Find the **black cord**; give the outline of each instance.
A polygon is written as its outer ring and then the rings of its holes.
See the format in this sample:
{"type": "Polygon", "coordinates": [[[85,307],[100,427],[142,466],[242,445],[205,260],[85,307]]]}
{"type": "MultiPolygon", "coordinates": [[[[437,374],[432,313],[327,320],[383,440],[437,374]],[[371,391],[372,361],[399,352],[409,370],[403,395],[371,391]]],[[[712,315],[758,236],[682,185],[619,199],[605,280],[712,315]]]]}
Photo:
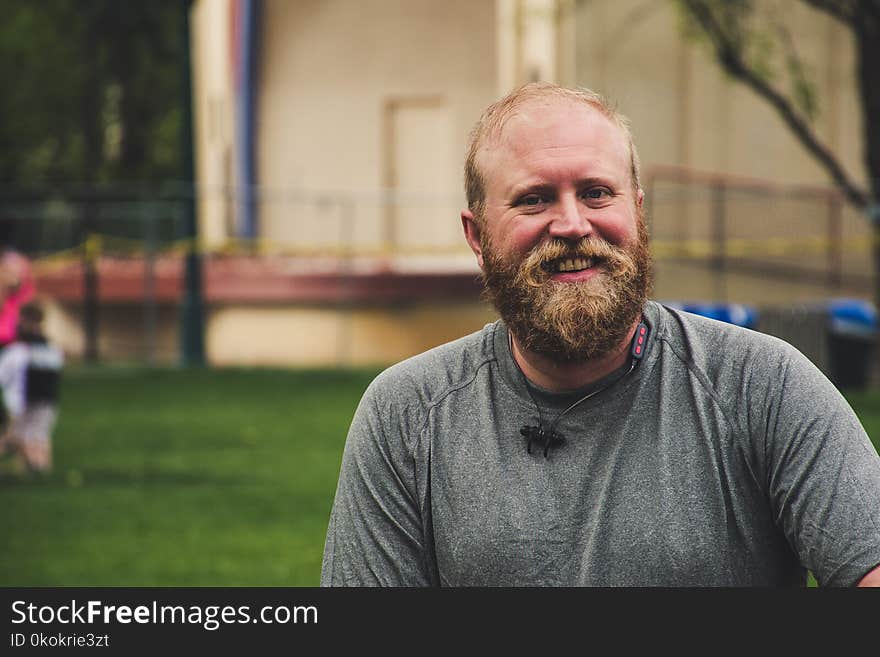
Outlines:
{"type": "Polygon", "coordinates": [[[536,408],[538,415],[538,426],[525,425],[520,429],[520,433],[527,438],[527,450],[530,455],[533,442],[544,443],[544,458],[548,458],[550,447],[564,444],[565,440],[564,435],[556,431],[556,426],[564,416],[583,402],[604,391],[632,373],[636,366],[643,356],[645,344],[647,340],[647,326],[642,322],[638,326],[631,345],[631,359],[629,369],[621,375],[615,378],[604,386],[585,395],[560,412],[550,423],[549,429],[545,429],[542,410],[540,405],[532,391],[532,387],[515,358],[511,333],[508,329],[508,344],[511,357],[522,380],[528,394],[536,408]]]}

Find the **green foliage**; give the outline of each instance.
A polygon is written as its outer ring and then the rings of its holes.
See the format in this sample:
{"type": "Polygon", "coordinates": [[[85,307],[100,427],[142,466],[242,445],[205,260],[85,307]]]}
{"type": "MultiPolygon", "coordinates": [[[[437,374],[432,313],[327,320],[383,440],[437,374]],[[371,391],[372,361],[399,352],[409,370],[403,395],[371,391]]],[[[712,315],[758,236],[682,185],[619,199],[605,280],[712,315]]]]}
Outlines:
{"type": "MultiPolygon", "coordinates": [[[[805,73],[792,71],[790,74],[790,81],[792,101],[796,107],[802,111],[805,116],[812,120],[818,116],[819,110],[819,100],[817,95],[815,86],[805,73]]],[[[802,68],[801,64],[798,68],[802,68]]]]}
{"type": "Polygon", "coordinates": [[[809,120],[815,119],[819,112],[819,103],[811,73],[797,52],[796,43],[789,31],[790,6],[781,4],[775,0],[675,0],[684,37],[706,45],[728,74],[732,74],[738,66],[743,66],[754,74],[756,78],[786,93],[792,104],[809,120]]]}
{"type": "Polygon", "coordinates": [[[81,182],[130,182],[182,177],[179,130],[168,130],[169,122],[180,120],[183,14],[179,0],[152,0],[148,2],[120,2],[116,0],[39,0],[0,0],[3,18],[0,24],[0,78],[8,82],[0,99],[0,184],[26,184],[50,181],[81,182]]]}
{"type": "Polygon", "coordinates": [[[760,78],[770,83],[778,76],[776,57],[778,52],[777,47],[777,41],[771,33],[761,30],[750,30],[743,49],[743,58],[760,78]]]}

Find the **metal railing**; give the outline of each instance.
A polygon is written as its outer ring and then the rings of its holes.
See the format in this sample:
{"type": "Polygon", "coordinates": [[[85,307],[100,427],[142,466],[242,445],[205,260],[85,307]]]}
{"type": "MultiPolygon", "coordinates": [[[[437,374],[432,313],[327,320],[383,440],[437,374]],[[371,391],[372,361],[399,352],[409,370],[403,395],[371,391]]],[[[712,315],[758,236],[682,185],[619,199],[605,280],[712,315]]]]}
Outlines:
{"type": "MultiPolygon", "coordinates": [[[[730,282],[733,277],[749,277],[759,286],[770,282],[808,285],[816,296],[846,294],[870,297],[874,276],[871,252],[872,239],[871,226],[865,217],[846,204],[841,193],[828,187],[771,184],[765,181],[707,174],[676,167],[653,167],[646,177],[646,194],[656,260],[661,261],[698,261],[712,281],[712,295],[717,302],[731,300],[730,282]]],[[[734,300],[745,302],[753,301],[741,297],[734,300]]]]}
{"type": "MultiPolygon", "coordinates": [[[[386,190],[356,192],[255,189],[260,238],[249,240],[230,238],[236,232],[235,216],[239,195],[232,189],[197,189],[194,194],[201,213],[214,213],[198,242],[183,237],[186,203],[193,201],[192,189],[178,184],[156,188],[135,187],[24,189],[0,188],[0,241],[32,257],[37,272],[79,262],[81,274],[83,330],[94,346],[102,329],[88,315],[97,314],[97,262],[109,258],[143,263],[143,298],[129,301],[131,307],[141,306],[141,328],[129,322],[128,342],[108,351],[147,361],[156,360],[173,314],[157,296],[157,264],[195,251],[212,258],[235,254],[293,262],[320,262],[323,268],[349,276],[370,267],[442,271],[476,270],[474,261],[462,237],[458,215],[463,201],[460,194],[397,193],[386,190]]],[[[765,182],[712,175],[669,167],[652,167],[644,176],[646,202],[660,298],[746,303],[779,308],[807,298],[850,296],[870,298],[873,280],[870,224],[846,205],[841,195],[829,188],[772,185],[765,182]]]]}

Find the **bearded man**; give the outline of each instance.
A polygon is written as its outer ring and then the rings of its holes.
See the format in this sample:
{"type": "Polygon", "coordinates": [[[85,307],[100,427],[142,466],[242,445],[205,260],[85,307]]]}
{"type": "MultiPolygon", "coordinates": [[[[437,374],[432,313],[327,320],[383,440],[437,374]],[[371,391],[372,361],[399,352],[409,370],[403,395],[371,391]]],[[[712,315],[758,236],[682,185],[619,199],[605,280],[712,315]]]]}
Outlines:
{"type": "Polygon", "coordinates": [[[827,379],[795,349],[776,338],[669,309],[649,300],[650,267],[637,153],[626,121],[593,92],[533,82],[488,107],[472,133],[465,172],[468,207],[461,215],[465,236],[484,274],[485,294],[502,318],[476,333],[402,362],[376,377],[362,398],[348,434],[324,552],[321,585],[484,586],[806,586],[808,569],[822,585],[845,586],[880,582],[880,459],[851,408],[827,379]]]}

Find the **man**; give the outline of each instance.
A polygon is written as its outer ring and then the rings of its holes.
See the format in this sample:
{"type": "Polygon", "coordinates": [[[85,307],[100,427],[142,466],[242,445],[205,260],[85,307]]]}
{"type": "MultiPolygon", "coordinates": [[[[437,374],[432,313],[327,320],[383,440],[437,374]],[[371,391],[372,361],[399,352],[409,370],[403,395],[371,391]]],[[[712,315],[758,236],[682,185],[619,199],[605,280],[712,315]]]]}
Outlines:
{"type": "Polygon", "coordinates": [[[481,331],[398,364],[377,377],[362,398],[348,436],[324,554],[321,585],[708,586],[805,586],[808,568],[822,585],[877,584],[880,576],[880,459],[852,410],[822,374],[792,347],[771,337],[649,303],[650,270],[637,154],[625,121],[593,93],[538,83],[523,87],[487,109],[472,134],[466,169],[468,209],[461,213],[465,236],[484,274],[486,295],[503,318],[481,331]]]}

